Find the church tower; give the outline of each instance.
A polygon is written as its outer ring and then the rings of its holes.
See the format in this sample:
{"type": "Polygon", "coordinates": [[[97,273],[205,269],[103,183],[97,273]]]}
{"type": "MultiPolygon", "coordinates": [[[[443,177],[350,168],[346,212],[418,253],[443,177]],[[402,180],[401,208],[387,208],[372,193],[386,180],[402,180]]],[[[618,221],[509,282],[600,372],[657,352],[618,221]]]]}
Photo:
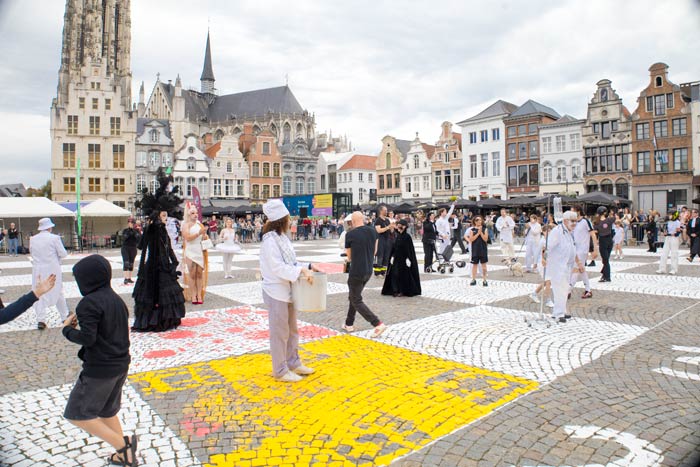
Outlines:
{"type": "Polygon", "coordinates": [[[215,80],[213,72],[211,55],[210,40],[210,35],[208,31],[207,37],[205,55],[203,70],[200,78],[201,86],[201,93],[212,97],[216,95],[215,88],[215,80]]]}
{"type": "Polygon", "coordinates": [[[81,198],[87,201],[102,198],[126,208],[133,208],[134,188],[135,141],[137,113],[132,107],[131,90],[130,47],[131,37],[130,0],[66,0],[57,93],[51,107],[52,171],[52,198],[61,202],[76,200],[77,190],[80,185],[81,198]],[[81,171],[78,179],[77,171],[79,159],[81,171]]]}

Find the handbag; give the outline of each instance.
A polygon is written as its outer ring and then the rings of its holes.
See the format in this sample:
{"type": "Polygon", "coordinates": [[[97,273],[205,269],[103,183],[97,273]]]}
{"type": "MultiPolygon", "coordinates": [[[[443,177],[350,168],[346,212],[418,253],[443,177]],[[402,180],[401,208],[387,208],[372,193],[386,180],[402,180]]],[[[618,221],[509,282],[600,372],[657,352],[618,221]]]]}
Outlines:
{"type": "Polygon", "coordinates": [[[211,239],[205,239],[207,240],[202,240],[201,245],[203,251],[209,250],[214,248],[214,245],[211,239]]]}

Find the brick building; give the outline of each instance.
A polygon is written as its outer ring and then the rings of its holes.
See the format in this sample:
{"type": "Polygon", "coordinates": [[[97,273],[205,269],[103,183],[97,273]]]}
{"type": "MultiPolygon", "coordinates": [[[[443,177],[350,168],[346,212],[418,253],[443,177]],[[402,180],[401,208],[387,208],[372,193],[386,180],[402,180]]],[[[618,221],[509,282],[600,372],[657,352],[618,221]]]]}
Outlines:
{"type": "Polygon", "coordinates": [[[452,123],[446,121],[442,123],[440,139],[436,142],[434,155],[431,159],[431,168],[433,179],[432,195],[435,202],[446,202],[452,197],[462,197],[462,135],[452,131],[452,123]]]}
{"type": "Polygon", "coordinates": [[[379,152],[376,162],[377,194],[377,201],[380,203],[397,203],[401,201],[402,194],[401,187],[401,178],[402,166],[406,161],[411,142],[410,141],[397,139],[392,136],[388,135],[382,139],[382,148],[379,152]]]}

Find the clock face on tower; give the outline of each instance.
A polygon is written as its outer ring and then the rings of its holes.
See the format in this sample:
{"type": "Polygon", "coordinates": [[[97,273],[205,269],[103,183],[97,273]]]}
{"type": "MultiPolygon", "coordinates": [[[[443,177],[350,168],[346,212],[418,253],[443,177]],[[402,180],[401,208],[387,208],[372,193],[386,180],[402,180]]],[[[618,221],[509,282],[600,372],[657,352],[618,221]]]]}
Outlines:
{"type": "Polygon", "coordinates": [[[605,102],[606,101],[608,100],[608,92],[607,88],[603,88],[601,91],[601,101],[605,102]]]}

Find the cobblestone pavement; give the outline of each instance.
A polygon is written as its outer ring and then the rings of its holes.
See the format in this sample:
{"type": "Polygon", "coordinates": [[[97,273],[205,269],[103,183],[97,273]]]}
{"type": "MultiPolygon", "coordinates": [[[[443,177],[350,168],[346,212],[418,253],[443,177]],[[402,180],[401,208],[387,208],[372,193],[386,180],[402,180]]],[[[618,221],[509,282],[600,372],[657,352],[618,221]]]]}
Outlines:
{"type": "MultiPolygon", "coordinates": [[[[277,383],[271,376],[267,323],[260,285],[257,245],[250,245],[234,259],[233,279],[223,279],[221,256],[213,253],[210,263],[210,283],[204,305],[187,305],[188,314],[179,329],[159,334],[132,334],[132,363],[120,413],[126,432],[138,434],[141,465],[158,466],[387,466],[690,466],[700,459],[700,305],[700,262],[688,263],[682,249],[678,275],[657,275],[658,257],[639,248],[625,248],[625,259],[612,261],[612,283],[598,283],[600,265],[588,268],[594,298],[581,299],[582,283],[573,289],[568,311],[575,317],[562,325],[546,318],[550,311],[528,298],[541,278],[538,274],[515,275],[501,263],[500,249],[490,248],[489,285],[469,286],[471,267],[458,268],[452,273],[421,274],[423,296],[395,298],[381,295],[382,278],[371,278],[364,293],[366,302],[390,328],[378,339],[371,339],[371,327],[359,317],[351,335],[342,330],[347,304],[347,286],[335,240],[295,242],[299,259],[321,263],[328,276],[327,312],[298,314],[302,360],[318,371],[295,385],[277,383]]],[[[57,310],[50,311],[49,330],[37,331],[34,312],[30,310],[16,320],[0,327],[5,365],[0,368],[0,466],[104,466],[109,447],[62,420],[63,406],[80,369],[76,347],[62,338],[57,310]]],[[[0,258],[0,284],[6,304],[27,291],[31,283],[31,267],[26,257],[0,258]]],[[[113,287],[130,306],[132,286],[123,285],[119,251],[100,251],[113,265],[113,287]]],[[[72,310],[81,297],[70,272],[72,265],[84,255],[74,254],[64,261],[64,291],[72,310]]],[[[422,258],[422,245],[415,241],[418,259],[422,258]]]]}

